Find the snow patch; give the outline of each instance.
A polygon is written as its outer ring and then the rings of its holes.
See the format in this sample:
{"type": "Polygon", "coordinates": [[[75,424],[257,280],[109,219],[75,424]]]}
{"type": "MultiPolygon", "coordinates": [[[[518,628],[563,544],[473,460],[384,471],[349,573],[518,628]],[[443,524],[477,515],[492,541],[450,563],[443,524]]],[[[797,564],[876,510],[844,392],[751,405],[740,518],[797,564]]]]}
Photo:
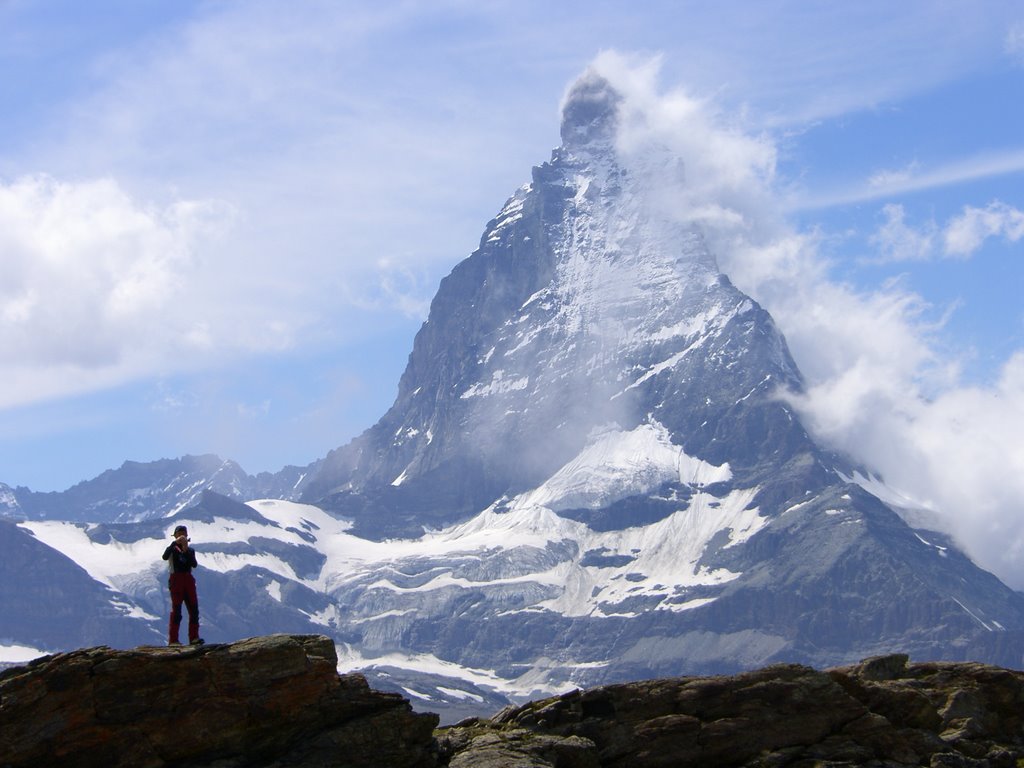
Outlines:
{"type": "Polygon", "coordinates": [[[919,533],[915,532],[915,537],[924,544],[937,550],[941,554],[945,554],[947,550],[947,547],[935,544],[923,538],[919,533]]]}
{"type": "Polygon", "coordinates": [[[426,701],[433,701],[434,699],[429,695],[404,686],[400,686],[403,691],[410,697],[415,698],[426,701]]]}
{"type": "Polygon", "coordinates": [[[571,690],[576,686],[563,684],[555,686],[545,685],[529,673],[512,680],[501,677],[493,670],[466,667],[430,654],[409,654],[394,652],[368,657],[352,646],[339,643],[336,647],[339,662],[337,668],[340,673],[357,672],[361,670],[389,667],[425,674],[448,677],[465,681],[485,690],[491,690],[512,698],[527,699],[537,695],[557,695],[571,690]]]}
{"type": "Polygon", "coordinates": [[[994,631],[992,627],[964,605],[962,602],[955,598],[950,598],[955,602],[972,618],[976,621],[987,631],[994,631]]]}
{"type": "Polygon", "coordinates": [[[437,686],[437,690],[452,698],[463,700],[468,700],[483,704],[486,700],[479,695],[467,691],[450,688],[442,686],[437,686]]]}
{"type": "Polygon", "coordinates": [[[138,606],[115,598],[110,601],[111,605],[121,611],[126,617],[153,621],[158,621],[160,617],[152,615],[138,606]]]}
{"type": "Polygon", "coordinates": [[[266,586],[266,591],[275,601],[282,602],[282,594],[281,590],[282,586],[280,582],[273,580],[268,584],[266,586]]]}
{"type": "Polygon", "coordinates": [[[560,469],[546,482],[523,498],[522,504],[543,506],[555,511],[576,508],[600,509],[626,497],[652,492],[669,481],[698,486],[731,480],[731,471],[727,463],[717,466],[690,456],[672,442],[667,429],[655,420],[628,432],[614,429],[592,437],[590,442],[579,455],[560,469]]]}
{"type": "MultiPolygon", "coordinates": [[[[17,524],[22,528],[31,532],[39,541],[60,552],[84,568],[92,578],[115,590],[121,590],[122,576],[155,570],[162,574],[166,568],[161,556],[169,540],[155,537],[127,543],[111,538],[108,543],[100,544],[92,541],[88,536],[86,524],[58,521],[27,521],[17,524]]],[[[192,524],[188,528],[193,531],[192,524]]]]}
{"type": "Polygon", "coordinates": [[[525,389],[529,383],[529,377],[522,377],[511,380],[505,380],[505,371],[499,369],[493,373],[491,382],[485,385],[478,383],[473,385],[460,395],[461,399],[494,395],[525,389]]]}
{"type": "Polygon", "coordinates": [[[49,655],[53,652],[43,650],[30,646],[15,644],[0,644],[0,663],[7,664],[22,664],[43,656],[49,655]]]}

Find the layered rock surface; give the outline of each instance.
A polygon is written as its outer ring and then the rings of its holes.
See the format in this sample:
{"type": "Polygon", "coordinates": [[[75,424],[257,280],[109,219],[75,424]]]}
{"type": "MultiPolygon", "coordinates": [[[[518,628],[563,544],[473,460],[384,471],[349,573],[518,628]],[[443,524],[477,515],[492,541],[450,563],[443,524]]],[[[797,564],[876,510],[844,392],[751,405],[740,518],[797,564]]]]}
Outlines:
{"type": "Polygon", "coordinates": [[[535,702],[501,712],[492,719],[448,729],[440,741],[451,768],[514,767],[559,768],[687,766],[941,766],[1011,768],[1024,763],[1024,673],[973,663],[928,663],[908,665],[905,655],[892,655],[822,672],[800,665],[779,665],[730,677],[676,678],[607,686],[535,702]]]}
{"type": "Polygon", "coordinates": [[[199,766],[351,766],[411,768],[434,765],[432,733],[438,717],[414,712],[400,695],[372,691],[360,675],[337,675],[335,646],[327,636],[275,635],[228,644],[177,648],[143,647],[122,652],[100,647],[51,656],[0,673],[0,764],[6,768],[26,766],[124,767],[199,766]]]}
{"type": "Polygon", "coordinates": [[[216,766],[220,768],[247,766],[362,766],[416,768],[581,768],[671,766],[940,766],[1014,768],[1024,762],[1024,673],[975,663],[908,663],[905,655],[888,656],[822,672],[800,665],[779,665],[730,677],[684,677],[611,685],[507,708],[488,720],[477,719],[435,732],[435,715],[413,713],[403,697],[371,690],[360,675],[337,675],[334,643],[324,636],[276,635],[229,644],[175,649],[147,647],[121,652],[102,647],[51,656],[0,673],[0,766],[216,766]]]}

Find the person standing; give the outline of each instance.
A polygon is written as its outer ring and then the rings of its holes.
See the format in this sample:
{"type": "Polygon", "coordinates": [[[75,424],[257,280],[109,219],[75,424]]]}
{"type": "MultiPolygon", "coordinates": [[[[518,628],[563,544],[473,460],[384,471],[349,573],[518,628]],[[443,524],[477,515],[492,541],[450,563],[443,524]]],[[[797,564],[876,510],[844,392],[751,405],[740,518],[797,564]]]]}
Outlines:
{"type": "Polygon", "coordinates": [[[165,549],[162,558],[169,563],[169,578],[168,583],[171,599],[171,611],[169,625],[169,646],[180,645],[179,632],[182,616],[182,602],[186,606],[189,615],[188,636],[190,645],[200,645],[205,642],[199,635],[199,614],[196,584],[192,571],[197,565],[195,551],[191,548],[186,525],[179,525],[174,530],[172,543],[165,549]]]}

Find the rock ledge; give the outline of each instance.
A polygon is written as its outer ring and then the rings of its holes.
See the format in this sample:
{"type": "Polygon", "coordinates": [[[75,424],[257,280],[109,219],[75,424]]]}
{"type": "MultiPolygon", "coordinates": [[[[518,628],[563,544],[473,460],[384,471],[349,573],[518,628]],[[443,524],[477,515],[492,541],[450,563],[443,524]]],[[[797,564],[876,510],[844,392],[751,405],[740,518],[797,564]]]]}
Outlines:
{"type": "Polygon", "coordinates": [[[474,719],[437,731],[437,715],[415,713],[401,695],[372,691],[361,675],[338,675],[333,641],[323,636],[274,635],[223,645],[117,651],[102,647],[51,656],[0,673],[0,768],[37,766],[223,768],[299,768],[329,766],[360,768],[634,768],[720,766],[819,768],[846,766],[960,768],[1021,768],[1024,764],[1024,673],[976,663],[909,663],[906,655],[879,656],[849,667],[820,671],[790,663],[728,677],[685,677],[609,685],[507,708],[488,719],[474,719]]]}
{"type": "Polygon", "coordinates": [[[216,765],[220,768],[236,766],[435,766],[432,733],[438,722],[435,715],[413,713],[408,702],[399,695],[372,691],[360,675],[338,675],[334,642],[323,636],[274,635],[228,644],[176,648],[148,647],[122,651],[99,647],[50,656],[0,672],[0,766],[150,767],[216,765]]]}
{"type": "Polygon", "coordinates": [[[965,768],[1018,768],[1024,765],[1024,673],[973,663],[909,663],[906,654],[872,658],[857,665],[823,672],[791,663],[728,677],[675,678],[605,686],[508,708],[489,720],[468,721],[441,732],[441,756],[453,768],[630,768],[726,766],[816,768],[847,766],[965,768]]]}

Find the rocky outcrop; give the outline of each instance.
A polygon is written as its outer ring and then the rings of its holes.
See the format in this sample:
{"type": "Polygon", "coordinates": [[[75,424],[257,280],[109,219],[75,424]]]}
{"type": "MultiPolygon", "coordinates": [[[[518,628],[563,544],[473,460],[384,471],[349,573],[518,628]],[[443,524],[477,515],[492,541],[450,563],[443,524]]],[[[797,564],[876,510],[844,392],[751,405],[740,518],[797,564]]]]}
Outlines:
{"type": "Polygon", "coordinates": [[[360,675],[337,675],[334,642],[323,636],[275,635],[226,645],[117,651],[101,647],[52,656],[0,673],[0,768],[36,766],[223,768],[333,766],[388,768],[620,768],[747,766],[751,768],[848,766],[960,768],[1018,768],[1024,764],[1024,673],[975,663],[909,663],[905,655],[875,657],[855,666],[821,671],[790,663],[729,677],[682,677],[611,685],[507,708],[488,720],[476,719],[436,731],[437,715],[414,713],[401,695],[372,691],[360,675]]]}
{"type": "Polygon", "coordinates": [[[874,658],[855,666],[821,672],[799,665],[780,665],[730,677],[681,678],[612,685],[535,702],[501,712],[490,720],[468,723],[446,730],[441,738],[441,754],[452,768],[553,768],[731,766],[794,766],[922,766],[970,768],[1012,768],[1024,764],[1024,673],[973,663],[928,663],[908,665],[906,655],[874,658]]]}
{"type": "Polygon", "coordinates": [[[334,641],[322,636],[274,635],[228,644],[174,648],[144,647],[122,652],[103,647],[50,656],[0,674],[0,766],[150,767],[175,766],[292,766],[352,766],[410,768],[435,765],[432,733],[437,724],[436,715],[413,713],[408,702],[399,695],[372,691],[360,675],[338,675],[334,641]]]}

